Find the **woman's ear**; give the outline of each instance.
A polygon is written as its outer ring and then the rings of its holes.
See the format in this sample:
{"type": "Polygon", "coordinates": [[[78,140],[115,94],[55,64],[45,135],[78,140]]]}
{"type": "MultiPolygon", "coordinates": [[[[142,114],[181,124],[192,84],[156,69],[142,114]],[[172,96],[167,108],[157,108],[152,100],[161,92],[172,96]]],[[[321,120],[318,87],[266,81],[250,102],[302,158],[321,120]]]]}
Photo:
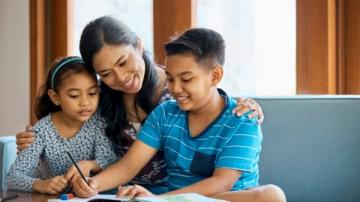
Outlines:
{"type": "Polygon", "coordinates": [[[48,95],[53,103],[55,103],[53,104],[57,106],[61,103],[59,103],[59,98],[57,94],[54,90],[50,89],[48,91],[48,95]]]}
{"type": "Polygon", "coordinates": [[[143,54],[144,50],[144,46],[143,43],[140,38],[137,38],[137,48],[141,54],[142,56],[143,54]]]}
{"type": "Polygon", "coordinates": [[[222,79],[223,75],[223,67],[219,65],[216,65],[212,71],[212,82],[215,87],[222,79]]]}

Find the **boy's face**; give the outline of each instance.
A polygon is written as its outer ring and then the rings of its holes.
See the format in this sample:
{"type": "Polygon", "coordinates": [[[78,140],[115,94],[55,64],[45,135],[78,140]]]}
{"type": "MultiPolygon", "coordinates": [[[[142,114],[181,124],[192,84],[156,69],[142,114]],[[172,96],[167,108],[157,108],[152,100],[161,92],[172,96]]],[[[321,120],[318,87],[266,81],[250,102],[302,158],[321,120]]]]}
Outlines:
{"type": "Polygon", "coordinates": [[[167,77],[169,90],[172,95],[176,100],[178,105],[182,110],[187,111],[191,110],[192,111],[202,109],[209,101],[214,93],[213,91],[216,87],[217,82],[214,82],[213,75],[213,71],[208,69],[197,62],[193,56],[189,54],[181,54],[179,55],[168,56],[165,63],[166,67],[165,69],[167,77]]]}

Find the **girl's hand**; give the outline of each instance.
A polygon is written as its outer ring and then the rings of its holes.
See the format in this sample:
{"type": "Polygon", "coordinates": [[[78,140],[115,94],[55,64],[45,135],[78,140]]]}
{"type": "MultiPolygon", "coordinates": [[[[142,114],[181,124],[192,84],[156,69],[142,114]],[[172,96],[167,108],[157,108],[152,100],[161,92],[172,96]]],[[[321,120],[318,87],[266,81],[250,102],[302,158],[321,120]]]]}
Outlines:
{"type": "Polygon", "coordinates": [[[130,186],[121,186],[118,188],[117,197],[127,197],[130,199],[137,197],[154,196],[156,196],[153,194],[145,188],[139,185],[132,185],[130,186]]]}
{"type": "MultiPolygon", "coordinates": [[[[84,175],[86,177],[88,177],[90,174],[90,170],[91,172],[94,165],[92,165],[96,162],[92,161],[85,160],[81,160],[77,162],[77,164],[80,169],[84,175]]],[[[74,183],[77,179],[77,178],[81,177],[78,171],[75,166],[76,165],[72,165],[68,170],[65,176],[66,179],[72,183],[74,183]]]]}
{"type": "Polygon", "coordinates": [[[237,107],[235,107],[232,112],[238,116],[240,116],[251,110],[252,111],[253,111],[249,116],[249,118],[253,118],[257,116],[258,118],[258,123],[260,124],[263,122],[264,118],[264,116],[263,111],[261,107],[254,99],[250,98],[245,98],[247,99],[241,98],[240,97],[237,101],[237,107]]]}
{"type": "Polygon", "coordinates": [[[26,131],[21,132],[17,134],[16,135],[16,142],[18,151],[21,151],[29,147],[30,144],[33,143],[35,136],[34,131],[33,133],[32,128],[30,125],[26,127],[26,131]]]}
{"type": "Polygon", "coordinates": [[[73,190],[76,195],[76,196],[85,198],[93,196],[97,194],[97,189],[98,185],[95,179],[91,178],[88,177],[87,180],[89,182],[90,186],[88,186],[86,182],[80,177],[78,177],[74,182],[72,185],[73,185],[73,190]]]}
{"type": "Polygon", "coordinates": [[[34,190],[39,192],[42,193],[54,195],[61,193],[61,192],[67,185],[68,184],[67,181],[64,176],[55,176],[55,177],[45,180],[38,180],[34,182],[33,187],[34,190]]]}

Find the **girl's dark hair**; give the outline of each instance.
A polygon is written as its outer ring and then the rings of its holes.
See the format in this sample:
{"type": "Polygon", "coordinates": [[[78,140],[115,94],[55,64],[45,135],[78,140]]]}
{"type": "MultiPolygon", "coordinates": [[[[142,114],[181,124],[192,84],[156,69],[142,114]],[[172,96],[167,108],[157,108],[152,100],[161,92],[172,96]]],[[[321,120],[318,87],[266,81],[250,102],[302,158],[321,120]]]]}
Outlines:
{"type": "MultiPolygon", "coordinates": [[[[139,41],[137,35],[124,24],[120,21],[110,16],[104,16],[94,20],[87,24],[82,33],[80,41],[80,52],[88,68],[94,71],[93,60],[94,56],[105,44],[114,45],[132,45],[133,47],[137,47],[139,41]]],[[[116,144],[125,144],[125,139],[123,133],[124,129],[129,128],[129,122],[127,117],[123,100],[123,92],[111,89],[111,88],[101,81],[100,84],[100,102],[99,107],[101,115],[105,118],[108,123],[106,130],[106,135],[116,144]]],[[[137,103],[148,115],[155,107],[156,105],[153,98],[156,93],[156,86],[158,82],[158,77],[154,65],[147,52],[145,50],[142,56],[145,63],[145,73],[142,87],[136,96],[134,105],[136,110],[137,103]]]]}
{"type": "Polygon", "coordinates": [[[83,72],[89,72],[93,77],[96,81],[96,74],[94,71],[90,71],[86,68],[83,60],[80,57],[75,56],[71,57],[66,57],[56,61],[49,70],[48,72],[46,81],[40,89],[40,91],[35,102],[35,114],[38,120],[42,118],[50,113],[56,112],[61,110],[61,107],[54,104],[51,100],[48,94],[48,90],[51,89],[55,91],[55,92],[59,92],[60,87],[65,79],[71,75],[76,74],[83,72]]]}

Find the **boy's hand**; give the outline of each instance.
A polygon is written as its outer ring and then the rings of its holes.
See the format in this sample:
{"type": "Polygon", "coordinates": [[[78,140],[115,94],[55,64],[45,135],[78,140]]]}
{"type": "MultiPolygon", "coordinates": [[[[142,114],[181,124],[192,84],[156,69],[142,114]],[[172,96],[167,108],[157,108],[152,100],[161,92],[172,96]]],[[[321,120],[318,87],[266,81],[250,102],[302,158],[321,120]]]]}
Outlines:
{"type": "Polygon", "coordinates": [[[67,181],[64,176],[55,176],[55,177],[45,180],[38,180],[34,182],[33,187],[34,190],[39,192],[42,193],[54,195],[61,193],[61,192],[67,185],[67,181]]]}
{"type": "Polygon", "coordinates": [[[263,122],[264,118],[264,116],[263,111],[261,107],[254,99],[250,98],[245,98],[247,99],[241,98],[240,97],[237,101],[237,107],[235,107],[232,112],[238,116],[240,116],[251,110],[252,111],[253,111],[249,116],[249,118],[253,118],[257,116],[258,118],[258,123],[260,124],[263,122]]]}
{"type": "Polygon", "coordinates": [[[29,147],[30,144],[34,141],[35,135],[33,131],[32,132],[32,128],[29,124],[26,128],[26,131],[21,132],[17,134],[16,135],[16,142],[18,151],[21,151],[29,147]]]}
{"type": "Polygon", "coordinates": [[[87,184],[80,176],[74,181],[73,186],[73,190],[76,195],[76,196],[85,198],[90,197],[97,194],[97,189],[98,185],[95,179],[91,178],[87,178],[88,181],[90,185],[90,188],[87,184]]]}
{"type": "Polygon", "coordinates": [[[139,185],[133,185],[131,186],[121,186],[118,188],[117,197],[127,197],[130,199],[137,197],[154,196],[156,196],[153,194],[145,188],[139,185]]]}
{"type": "MultiPolygon", "coordinates": [[[[90,174],[90,170],[91,172],[93,165],[93,161],[81,160],[77,162],[77,164],[84,175],[86,177],[88,177],[90,174]]],[[[72,165],[68,170],[65,176],[65,178],[69,181],[71,181],[71,183],[76,183],[74,182],[78,179],[77,178],[81,177],[78,171],[75,166],[76,165],[72,165]]]]}

